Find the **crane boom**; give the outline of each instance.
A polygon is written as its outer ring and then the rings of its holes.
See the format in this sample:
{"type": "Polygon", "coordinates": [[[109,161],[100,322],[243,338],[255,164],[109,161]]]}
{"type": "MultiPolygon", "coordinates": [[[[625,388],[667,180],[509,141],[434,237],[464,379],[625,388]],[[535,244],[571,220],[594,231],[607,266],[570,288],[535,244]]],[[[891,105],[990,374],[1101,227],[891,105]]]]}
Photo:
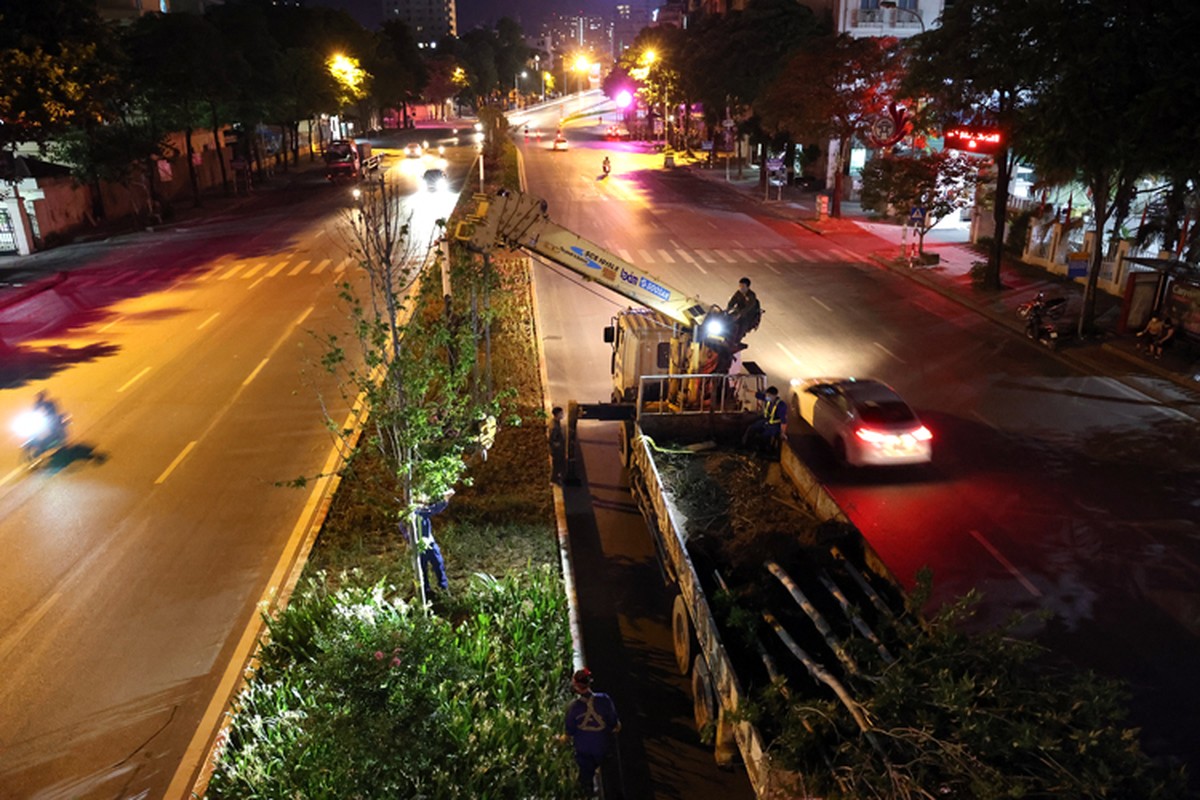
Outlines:
{"type": "Polygon", "coordinates": [[[661,280],[590,241],[552,222],[547,215],[545,201],[534,196],[516,192],[505,192],[495,196],[475,195],[476,205],[474,213],[455,230],[455,237],[466,242],[472,251],[487,252],[497,245],[524,249],[574,272],[587,280],[599,283],[634,302],[658,312],[688,331],[698,329],[711,308],[698,299],[671,287],[661,280]]]}

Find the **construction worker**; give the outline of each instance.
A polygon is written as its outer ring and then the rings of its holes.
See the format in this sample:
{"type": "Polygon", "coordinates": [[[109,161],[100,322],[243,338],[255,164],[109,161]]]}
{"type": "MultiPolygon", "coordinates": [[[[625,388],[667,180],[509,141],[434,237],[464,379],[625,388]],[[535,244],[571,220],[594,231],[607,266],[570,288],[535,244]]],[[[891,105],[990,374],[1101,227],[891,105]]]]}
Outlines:
{"type": "Polygon", "coordinates": [[[756,397],[764,403],[761,416],[748,426],[742,438],[742,446],[747,447],[752,445],[757,449],[761,449],[766,445],[771,445],[783,436],[786,430],[788,408],[786,402],[780,399],[777,387],[771,385],[766,391],[756,393],[756,397]]]}
{"type": "Polygon", "coordinates": [[[757,328],[761,319],[762,311],[761,306],[755,293],[751,288],[751,280],[747,277],[743,277],[739,282],[739,287],[732,297],[727,305],[726,313],[733,319],[736,329],[734,336],[735,342],[740,343],[745,334],[757,328]]]}
{"type": "Polygon", "coordinates": [[[596,772],[611,748],[613,735],[619,732],[621,725],[614,702],[607,694],[594,692],[592,688],[593,677],[590,669],[582,668],[574,673],[572,680],[573,691],[578,695],[568,706],[565,721],[566,734],[573,742],[576,762],[579,769],[579,786],[586,796],[592,797],[597,795],[595,782],[596,772]]]}

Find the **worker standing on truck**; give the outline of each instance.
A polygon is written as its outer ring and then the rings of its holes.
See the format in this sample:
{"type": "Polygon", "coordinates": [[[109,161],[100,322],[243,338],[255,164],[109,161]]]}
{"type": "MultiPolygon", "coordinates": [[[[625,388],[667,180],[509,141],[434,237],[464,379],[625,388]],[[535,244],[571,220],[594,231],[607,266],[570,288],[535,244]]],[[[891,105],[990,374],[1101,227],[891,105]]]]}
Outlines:
{"type": "Polygon", "coordinates": [[[621,726],[615,704],[607,694],[594,692],[592,688],[593,677],[590,669],[582,668],[574,673],[572,680],[573,691],[578,695],[568,706],[565,721],[566,734],[573,742],[576,762],[579,769],[579,785],[586,796],[592,797],[596,795],[595,774],[611,748],[614,735],[619,732],[621,726]]]}
{"type": "Polygon", "coordinates": [[[754,291],[750,288],[752,283],[748,277],[743,277],[739,282],[739,287],[728,303],[726,311],[732,318],[736,326],[735,341],[740,343],[745,334],[757,328],[761,319],[761,306],[754,291]]]}
{"type": "Polygon", "coordinates": [[[756,392],[756,397],[764,403],[761,416],[748,426],[743,436],[742,447],[753,446],[758,449],[779,439],[786,431],[788,406],[780,397],[776,386],[770,386],[763,392],[756,392]]]}

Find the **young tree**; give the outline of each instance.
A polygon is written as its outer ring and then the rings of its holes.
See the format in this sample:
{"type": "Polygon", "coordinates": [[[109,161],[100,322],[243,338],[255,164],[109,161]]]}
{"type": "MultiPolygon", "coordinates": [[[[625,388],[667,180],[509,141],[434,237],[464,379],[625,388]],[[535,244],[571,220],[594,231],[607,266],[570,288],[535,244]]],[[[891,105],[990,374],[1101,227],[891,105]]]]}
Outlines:
{"type": "Polygon", "coordinates": [[[923,255],[924,238],[929,231],[948,215],[971,205],[978,174],[977,166],[970,159],[949,151],[906,154],[886,153],[873,158],[863,168],[862,206],[885,216],[893,214],[907,220],[912,209],[924,209],[924,215],[915,225],[919,240],[918,252],[923,255]]]}
{"type": "Polygon", "coordinates": [[[812,45],[796,53],[765,93],[759,106],[765,124],[807,141],[836,139],[836,149],[831,155],[835,168],[831,214],[840,217],[844,178],[852,141],[864,137],[870,121],[882,114],[897,97],[901,66],[896,39],[885,38],[854,38],[846,34],[812,40],[812,45]]]}
{"type": "Polygon", "coordinates": [[[998,175],[994,209],[995,229],[984,285],[1000,289],[1000,271],[1012,170],[1022,146],[1022,122],[1027,119],[1035,90],[1046,77],[1045,48],[1040,43],[1046,36],[1044,16],[1058,0],[963,0],[946,6],[937,26],[910,41],[911,50],[902,90],[909,96],[926,98],[944,125],[967,123],[997,127],[1001,132],[1001,149],[995,156],[998,175]]]}

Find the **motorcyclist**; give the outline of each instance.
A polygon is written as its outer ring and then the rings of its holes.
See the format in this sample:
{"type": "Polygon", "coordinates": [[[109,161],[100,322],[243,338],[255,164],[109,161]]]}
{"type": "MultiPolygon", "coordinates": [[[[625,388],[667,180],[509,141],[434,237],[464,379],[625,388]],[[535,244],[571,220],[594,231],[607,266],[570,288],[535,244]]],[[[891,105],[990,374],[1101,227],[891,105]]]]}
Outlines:
{"type": "Polygon", "coordinates": [[[610,174],[611,170],[611,163],[609,157],[606,156],[603,160],[602,166],[603,172],[606,175],[610,174]]]}
{"type": "Polygon", "coordinates": [[[49,427],[42,439],[46,441],[55,441],[62,436],[64,429],[64,420],[63,416],[54,400],[53,401],[44,390],[38,392],[35,399],[34,409],[46,417],[49,427]]]}

